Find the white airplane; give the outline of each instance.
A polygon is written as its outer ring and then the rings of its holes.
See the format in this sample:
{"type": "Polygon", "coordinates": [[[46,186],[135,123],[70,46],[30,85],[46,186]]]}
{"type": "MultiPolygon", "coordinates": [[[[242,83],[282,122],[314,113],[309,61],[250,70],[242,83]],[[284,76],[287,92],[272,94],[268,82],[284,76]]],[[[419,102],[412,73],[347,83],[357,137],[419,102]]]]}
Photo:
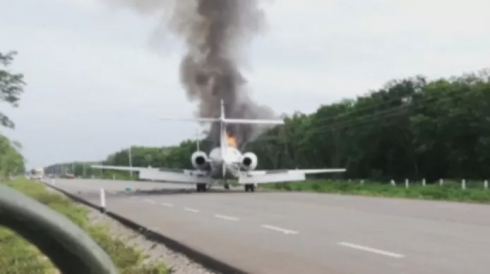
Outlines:
{"type": "Polygon", "coordinates": [[[345,172],[347,169],[305,169],[283,170],[254,170],[257,166],[258,162],[257,156],[251,152],[241,153],[237,148],[235,139],[226,132],[226,124],[262,124],[277,125],[284,124],[284,120],[229,119],[225,117],[224,104],[221,100],[221,113],[220,118],[170,119],[166,118],[162,120],[173,120],[180,121],[220,123],[220,147],[213,148],[208,156],[205,152],[199,150],[199,145],[196,152],[191,155],[191,161],[195,170],[175,170],[163,168],[152,168],[93,165],[92,168],[117,170],[138,172],[140,180],[162,181],[172,183],[195,184],[198,192],[205,191],[213,185],[217,179],[225,179],[225,188],[230,189],[226,179],[238,179],[238,184],[244,185],[245,191],[255,191],[255,187],[259,184],[299,181],[304,181],[307,174],[330,173],[345,172]]]}

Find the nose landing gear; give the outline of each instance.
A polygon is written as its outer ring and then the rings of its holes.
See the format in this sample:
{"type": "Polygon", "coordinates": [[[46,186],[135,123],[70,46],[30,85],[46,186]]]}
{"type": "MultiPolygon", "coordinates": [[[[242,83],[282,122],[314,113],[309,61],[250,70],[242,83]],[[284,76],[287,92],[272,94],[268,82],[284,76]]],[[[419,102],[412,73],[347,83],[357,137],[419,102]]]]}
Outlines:
{"type": "Polygon", "coordinates": [[[205,192],[207,189],[207,184],[203,183],[200,183],[196,185],[196,188],[197,192],[205,192]]]}
{"type": "Polygon", "coordinates": [[[244,187],[246,192],[255,192],[255,185],[253,184],[246,184],[244,187]]]}

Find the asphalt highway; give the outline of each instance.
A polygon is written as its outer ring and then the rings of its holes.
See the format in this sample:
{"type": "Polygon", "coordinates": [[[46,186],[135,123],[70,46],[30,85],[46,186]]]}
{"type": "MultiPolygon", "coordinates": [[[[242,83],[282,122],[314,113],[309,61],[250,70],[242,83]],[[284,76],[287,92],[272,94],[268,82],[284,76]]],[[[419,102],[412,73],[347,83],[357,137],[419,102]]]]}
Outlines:
{"type": "Polygon", "coordinates": [[[304,193],[261,191],[246,194],[242,188],[229,191],[218,188],[205,193],[196,193],[193,186],[170,184],[101,180],[55,180],[56,186],[96,203],[100,203],[100,189],[105,189],[107,209],[130,219],[251,273],[264,274],[330,274],[344,273],[377,274],[410,273],[419,274],[490,273],[490,206],[458,203],[304,193]]]}

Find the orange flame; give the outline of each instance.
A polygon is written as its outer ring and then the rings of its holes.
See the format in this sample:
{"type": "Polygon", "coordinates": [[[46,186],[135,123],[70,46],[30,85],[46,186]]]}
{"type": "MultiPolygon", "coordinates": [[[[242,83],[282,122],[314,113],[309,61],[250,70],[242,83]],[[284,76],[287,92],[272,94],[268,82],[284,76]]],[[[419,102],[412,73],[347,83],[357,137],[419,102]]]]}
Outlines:
{"type": "Polygon", "coordinates": [[[236,138],[227,132],[226,134],[227,136],[227,142],[228,146],[232,147],[237,148],[237,143],[236,138]]]}

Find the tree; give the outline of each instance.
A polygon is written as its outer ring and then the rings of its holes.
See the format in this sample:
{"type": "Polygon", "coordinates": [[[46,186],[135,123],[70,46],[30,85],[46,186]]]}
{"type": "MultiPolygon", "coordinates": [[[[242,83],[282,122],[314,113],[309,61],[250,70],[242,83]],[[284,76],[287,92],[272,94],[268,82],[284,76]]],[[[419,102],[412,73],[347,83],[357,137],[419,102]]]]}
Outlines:
{"type": "MultiPolygon", "coordinates": [[[[356,98],[322,106],[312,114],[297,113],[284,117],[285,124],[270,129],[257,139],[246,146],[246,150],[257,154],[259,161],[257,169],[279,169],[341,167],[347,167],[347,172],[339,175],[348,178],[361,178],[385,181],[409,178],[433,181],[443,178],[490,179],[490,151],[490,70],[483,70],[477,73],[465,74],[461,76],[429,80],[422,76],[418,76],[390,81],[385,85],[378,89],[356,98]]],[[[190,155],[196,148],[196,141],[187,140],[176,146],[159,148],[133,147],[133,166],[164,166],[172,168],[191,168],[190,155]]],[[[121,151],[107,158],[107,164],[128,165],[127,151],[121,151]]],[[[202,143],[201,148],[207,152],[211,148],[202,143]]]]}
{"type": "Polygon", "coordinates": [[[6,178],[10,175],[15,175],[20,174],[24,172],[24,158],[8,138],[4,136],[0,135],[0,178],[6,178]]]}
{"type": "MultiPolygon", "coordinates": [[[[25,86],[24,77],[22,74],[13,73],[7,70],[13,61],[15,55],[18,53],[14,51],[3,55],[0,51],[0,101],[7,102],[13,107],[17,107],[20,99],[20,96],[23,92],[23,87],[25,86]]],[[[0,124],[6,127],[10,128],[14,128],[15,124],[4,114],[0,111],[0,124]]]]}
{"type": "MultiPolygon", "coordinates": [[[[22,74],[16,74],[9,71],[8,68],[11,64],[17,52],[10,52],[6,54],[0,53],[0,101],[8,103],[13,107],[17,107],[23,90],[24,83],[22,74]]],[[[23,172],[25,163],[23,157],[19,151],[22,147],[19,142],[13,142],[0,133],[0,177],[4,178],[10,175],[17,174],[23,172]]],[[[10,128],[14,128],[14,123],[4,114],[0,111],[0,125],[10,128]]]]}

